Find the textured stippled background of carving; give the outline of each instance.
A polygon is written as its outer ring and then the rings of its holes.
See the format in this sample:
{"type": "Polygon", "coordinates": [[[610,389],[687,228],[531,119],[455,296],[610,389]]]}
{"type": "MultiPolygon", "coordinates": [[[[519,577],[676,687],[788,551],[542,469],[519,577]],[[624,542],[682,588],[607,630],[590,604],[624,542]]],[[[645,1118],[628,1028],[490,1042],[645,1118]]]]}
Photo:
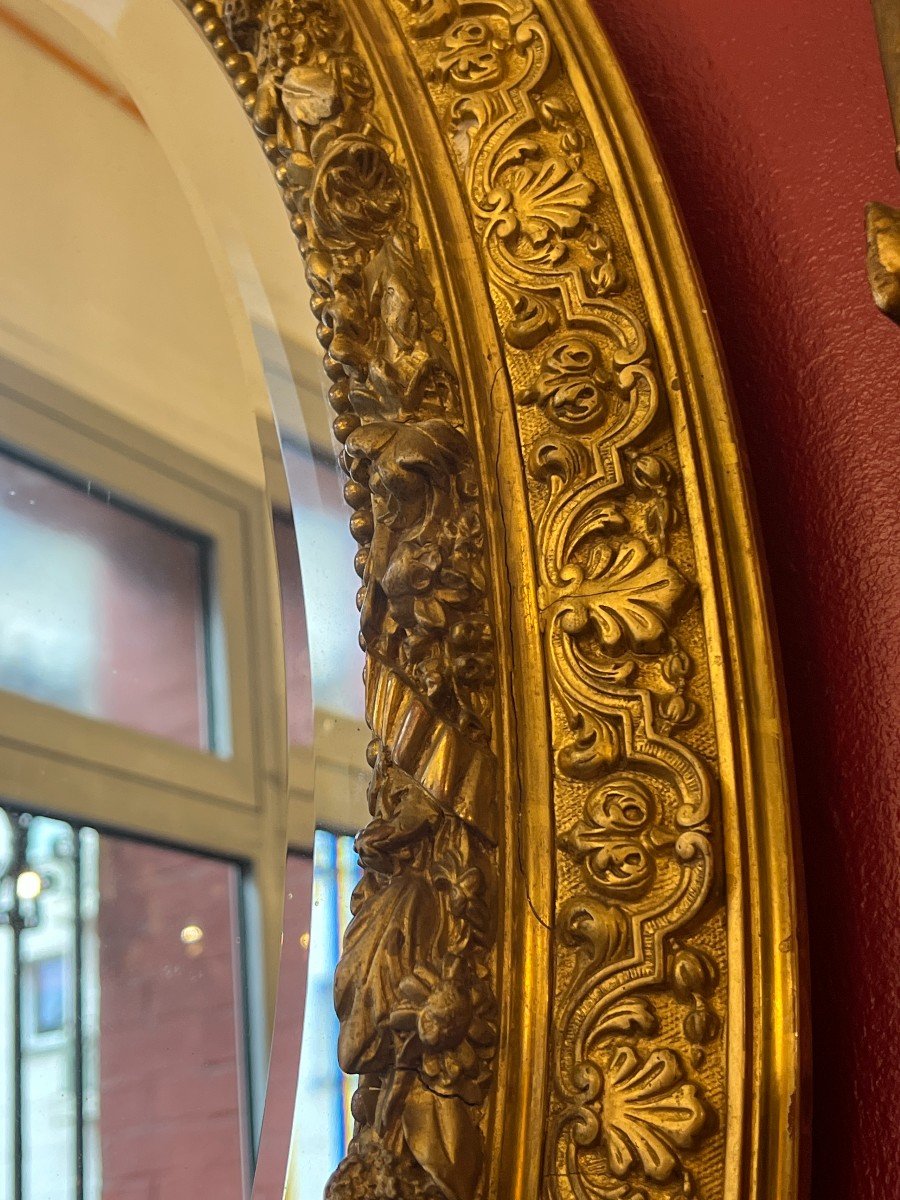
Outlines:
{"type": "Polygon", "coordinates": [[[894,1099],[900,1090],[900,1056],[895,1052],[900,1015],[900,803],[900,588],[898,584],[900,421],[900,332],[875,310],[866,280],[863,205],[869,199],[900,202],[900,181],[890,160],[893,140],[869,6],[864,0],[729,0],[593,0],[661,148],[710,294],[743,428],[775,603],[795,761],[810,924],[814,1094],[812,1193],[821,1200],[879,1200],[896,1193],[900,1135],[894,1099]]]}
{"type": "Polygon", "coordinates": [[[541,6],[505,0],[447,6],[423,19],[414,0],[393,0],[464,186],[503,335],[529,495],[553,725],[557,843],[556,988],[550,1056],[553,1093],[543,1168],[548,1194],[578,1200],[645,1200],[651,1196],[717,1198],[723,1188],[725,950],[719,896],[711,890],[717,810],[710,798],[718,764],[707,672],[708,649],[681,478],[687,469],[673,438],[666,391],[681,384],[663,379],[655,361],[640,285],[603,167],[573,89],[555,68],[552,35],[541,6]]]}

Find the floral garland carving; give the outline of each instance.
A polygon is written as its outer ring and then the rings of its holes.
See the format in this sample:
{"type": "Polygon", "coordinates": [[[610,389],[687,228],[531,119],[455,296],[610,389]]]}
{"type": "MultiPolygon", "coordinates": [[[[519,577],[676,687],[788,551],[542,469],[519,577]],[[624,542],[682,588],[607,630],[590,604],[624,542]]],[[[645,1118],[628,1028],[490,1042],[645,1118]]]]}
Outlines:
{"type": "Polygon", "coordinates": [[[472,1199],[482,1176],[481,1108],[490,1086],[498,1031],[493,979],[496,895],[496,760],[490,744],[495,655],[484,578],[484,546],[478,484],[455,376],[411,217],[411,189],[395,147],[374,112],[372,84],[339,5],[331,0],[184,0],[231,76],[273,166],[306,267],[335,416],[360,576],[361,642],[366,652],[367,716],[374,735],[371,747],[370,822],[356,840],[363,877],[356,890],[335,983],[341,1067],[360,1078],[352,1106],[356,1127],[348,1154],[327,1185],[332,1200],[366,1197],[472,1199]]]}
{"type": "Polygon", "coordinates": [[[596,151],[552,40],[542,0],[390,0],[429,88],[474,219],[506,344],[511,377],[527,381],[517,391],[520,436],[529,483],[547,672],[552,690],[559,894],[556,922],[558,985],[553,1014],[553,1096],[544,1163],[547,1188],[561,1200],[645,1200],[721,1189],[721,1171],[699,1168],[695,1152],[715,1133],[717,1113],[695,1071],[705,1066],[711,1088],[723,1070],[718,1009],[725,958],[689,941],[714,910],[713,789],[715,762],[709,712],[692,693],[692,682],[705,674],[702,622],[674,441],[636,276],[596,151]]]}
{"type": "MultiPolygon", "coordinates": [[[[545,1186],[557,1200],[642,1200],[722,1194],[723,1014],[726,966],[714,831],[716,758],[704,625],[674,432],[634,265],[590,130],[551,36],[551,0],[387,0],[437,110],[474,224],[503,336],[528,487],[553,733],[557,892],[551,1100],[543,1158],[545,1186]]],[[[336,983],[343,1067],[360,1075],[354,1142],[328,1187],[331,1197],[475,1197],[482,1177],[482,1115],[497,1035],[492,961],[496,915],[496,763],[491,748],[492,638],[486,605],[479,492],[457,384],[410,218],[410,185],[374,112],[372,83],[332,0],[187,0],[242,96],[282,186],[313,291],[357,541],[372,747],[371,823],[357,840],[364,872],[336,983]]]]}

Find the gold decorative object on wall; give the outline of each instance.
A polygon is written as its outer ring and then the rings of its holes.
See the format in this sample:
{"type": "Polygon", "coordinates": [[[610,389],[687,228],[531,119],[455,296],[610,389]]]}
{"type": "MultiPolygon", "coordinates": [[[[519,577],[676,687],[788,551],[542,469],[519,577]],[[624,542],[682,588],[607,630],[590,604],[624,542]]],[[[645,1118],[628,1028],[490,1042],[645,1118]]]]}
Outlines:
{"type": "MultiPolygon", "coordinates": [[[[877,306],[894,321],[900,323],[900,210],[879,202],[871,202],[866,209],[867,268],[871,288],[877,306]]],[[[872,0],[873,14],[894,129],[894,155],[896,164],[900,167],[900,8],[894,0],[872,0]]]]}
{"type": "Polygon", "coordinates": [[[357,840],[363,873],[335,984],[342,1068],[359,1076],[352,1147],[327,1186],[330,1199],[505,1196],[584,1200],[769,1199],[797,1193],[800,1135],[797,901],[783,739],[760,571],[716,346],[661,170],[604,35],[584,5],[558,0],[187,0],[187,6],[233,80],[279,183],[313,293],[355,537],[370,726],[371,820],[357,840]]]}
{"type": "Polygon", "coordinates": [[[871,288],[877,307],[893,320],[900,322],[900,210],[879,202],[870,202],[866,210],[867,268],[871,288]]]}

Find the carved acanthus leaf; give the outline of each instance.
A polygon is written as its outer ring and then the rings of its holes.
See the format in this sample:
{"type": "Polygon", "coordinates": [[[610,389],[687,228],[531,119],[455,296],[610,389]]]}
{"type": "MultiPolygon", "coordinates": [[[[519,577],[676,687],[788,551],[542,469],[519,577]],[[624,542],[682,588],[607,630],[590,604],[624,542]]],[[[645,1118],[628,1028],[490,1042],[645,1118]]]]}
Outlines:
{"type": "Polygon", "coordinates": [[[481,1132],[468,1105],[460,1099],[446,1099],[436,1094],[419,1081],[415,1081],[403,1114],[403,1130],[412,1154],[435,1182],[447,1200],[461,1200],[476,1194],[483,1166],[483,1141],[481,1132]]]}
{"type": "Polygon", "coordinates": [[[543,246],[553,234],[566,235],[577,229],[594,194],[594,186],[581,171],[574,170],[562,159],[550,158],[536,164],[527,163],[512,169],[504,176],[505,191],[495,198],[496,209],[506,214],[506,219],[498,231],[504,237],[520,232],[536,247],[543,246]]]}
{"type": "Polygon", "coordinates": [[[373,886],[371,876],[363,884],[368,892],[344,935],[343,951],[335,979],[335,1005],[342,1017],[338,1047],[340,1065],[348,1074],[362,1074],[387,1069],[394,1061],[390,1019],[398,1000],[400,982],[414,969],[420,946],[430,944],[437,929],[439,914],[425,879],[412,871],[396,875],[384,886],[373,886]]]}
{"type": "Polygon", "coordinates": [[[686,597],[688,585],[678,568],[670,561],[654,554],[642,539],[626,538],[610,554],[605,564],[593,570],[591,578],[575,593],[561,604],[559,614],[560,627],[570,636],[578,636],[590,632],[596,636],[604,652],[612,656],[628,651],[646,653],[656,651],[665,643],[674,614],[686,597]]]}

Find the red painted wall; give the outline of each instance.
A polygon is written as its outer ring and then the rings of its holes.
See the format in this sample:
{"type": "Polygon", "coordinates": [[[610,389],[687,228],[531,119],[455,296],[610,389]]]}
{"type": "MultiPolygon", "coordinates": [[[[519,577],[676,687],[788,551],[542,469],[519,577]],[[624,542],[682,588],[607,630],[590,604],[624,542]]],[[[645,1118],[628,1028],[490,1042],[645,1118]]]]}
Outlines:
{"type": "Polygon", "coordinates": [[[808,896],[814,1067],[812,1193],[818,1200],[883,1200],[900,1192],[900,1128],[896,1099],[900,1092],[900,496],[900,332],[875,310],[865,276],[863,206],[868,198],[900,203],[900,179],[892,167],[892,131],[868,3],[856,0],[593,0],[647,117],[670,175],[709,291],[744,433],[773,593],[792,732],[808,896]]]}

